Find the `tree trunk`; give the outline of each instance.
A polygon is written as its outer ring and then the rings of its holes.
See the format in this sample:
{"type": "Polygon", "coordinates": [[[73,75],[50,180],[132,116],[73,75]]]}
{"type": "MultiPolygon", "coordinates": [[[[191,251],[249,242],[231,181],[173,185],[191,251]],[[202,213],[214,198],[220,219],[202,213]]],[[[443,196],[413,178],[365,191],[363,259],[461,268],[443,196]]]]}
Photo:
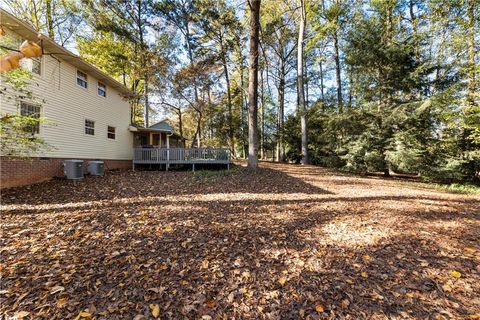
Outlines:
{"type": "Polygon", "coordinates": [[[144,80],[145,84],[145,127],[149,127],[149,96],[148,98],[149,92],[149,81],[148,74],[149,73],[145,72],[144,80]]]}
{"type": "MultiPolygon", "coordinates": [[[[193,47],[192,49],[191,40],[189,27],[189,23],[187,21],[185,28],[185,37],[190,64],[193,64],[194,62],[193,47]]],[[[195,139],[197,144],[197,148],[201,148],[201,130],[202,112],[198,110],[196,110],[198,114],[197,126],[196,131],[195,138],[192,142],[192,149],[195,145],[195,139]]],[[[199,102],[199,97],[197,85],[194,81],[193,85],[194,89],[194,96],[195,106],[200,109],[199,102]]]]}
{"type": "Polygon", "coordinates": [[[303,61],[304,57],[303,46],[304,37],[306,22],[305,9],[305,5],[304,0],[300,0],[301,10],[301,19],[299,29],[298,41],[297,50],[297,91],[299,108],[301,123],[301,140],[302,164],[309,164],[308,151],[307,122],[306,115],[307,111],[305,101],[304,76],[304,68],[303,61]]]}
{"type": "Polygon", "coordinates": [[[348,75],[349,87],[348,106],[348,107],[352,108],[353,106],[353,98],[354,94],[353,91],[353,67],[351,66],[347,69],[348,75]]]}
{"type": "Polygon", "coordinates": [[[46,8],[47,22],[48,36],[52,39],[54,39],[54,34],[53,19],[53,15],[52,0],[46,0],[46,8]]]}
{"type": "Polygon", "coordinates": [[[231,92],[229,76],[225,53],[223,55],[223,61],[224,73],[227,89],[227,101],[228,115],[229,133],[228,131],[231,149],[231,151],[234,158],[235,156],[235,144],[234,135],[233,120],[232,103],[231,92]]]}
{"type": "Polygon", "coordinates": [[[337,94],[338,107],[338,111],[340,114],[343,113],[343,103],[342,92],[341,71],[340,60],[339,51],[338,36],[338,32],[336,29],[333,34],[334,46],[334,56],[336,72],[337,94]]]}
{"type": "Polygon", "coordinates": [[[240,37],[237,37],[237,44],[238,52],[240,59],[239,69],[240,75],[240,95],[241,99],[240,114],[240,123],[241,129],[240,127],[242,146],[242,156],[245,160],[247,157],[247,151],[248,147],[246,135],[246,120],[245,116],[248,112],[247,100],[245,96],[244,85],[244,68],[243,61],[242,48],[240,40],[240,37]]]}
{"type": "Polygon", "coordinates": [[[250,22],[250,39],[249,62],[249,76],[248,99],[249,136],[249,148],[248,163],[249,167],[257,169],[258,165],[258,132],[257,121],[258,105],[257,107],[258,99],[258,69],[259,47],[259,33],[260,23],[259,19],[260,15],[260,0],[248,0],[251,13],[250,22]]]}
{"type": "Polygon", "coordinates": [[[242,62],[240,69],[240,81],[241,89],[240,87],[241,95],[241,105],[240,109],[241,115],[241,130],[242,140],[243,148],[242,146],[243,154],[243,158],[246,159],[247,157],[247,153],[248,145],[247,140],[245,134],[246,123],[245,118],[245,113],[248,113],[248,107],[246,107],[246,101],[244,91],[244,73],[243,64],[242,62]]]}
{"type": "Polygon", "coordinates": [[[472,108],[476,105],[475,101],[476,83],[476,76],[475,53],[475,15],[474,4],[475,0],[467,0],[467,6],[468,28],[467,42],[468,52],[468,71],[467,94],[467,105],[472,108]]]}
{"type": "Polygon", "coordinates": [[[265,142],[264,138],[265,130],[265,100],[264,75],[263,77],[264,72],[263,67],[260,71],[260,78],[261,104],[260,125],[260,157],[261,159],[265,159],[265,147],[264,142],[265,142]]]}
{"type": "Polygon", "coordinates": [[[278,99],[277,122],[277,139],[276,160],[279,162],[284,162],[285,158],[283,142],[284,138],[283,136],[284,124],[284,107],[285,85],[285,62],[282,58],[279,73],[278,99]]]}
{"type": "Polygon", "coordinates": [[[149,127],[149,96],[148,98],[149,92],[149,81],[147,61],[146,52],[145,52],[147,47],[144,40],[144,26],[142,20],[142,5],[140,1],[137,3],[138,7],[138,11],[137,24],[138,32],[140,43],[140,48],[141,52],[140,52],[142,59],[142,67],[144,75],[144,86],[145,108],[145,127],[149,127]]]}
{"type": "Polygon", "coordinates": [[[325,112],[325,103],[324,86],[324,82],[323,67],[323,63],[320,59],[319,66],[320,80],[321,92],[322,108],[322,112],[325,112]]]}
{"type": "Polygon", "coordinates": [[[182,138],[183,138],[183,126],[182,111],[180,107],[178,110],[179,126],[179,133],[182,138]]]}

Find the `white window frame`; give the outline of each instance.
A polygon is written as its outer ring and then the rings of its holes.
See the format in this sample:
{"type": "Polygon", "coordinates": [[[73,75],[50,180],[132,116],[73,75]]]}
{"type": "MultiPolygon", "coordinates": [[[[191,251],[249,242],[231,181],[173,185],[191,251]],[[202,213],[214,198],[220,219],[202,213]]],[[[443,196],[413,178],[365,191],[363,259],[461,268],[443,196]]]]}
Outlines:
{"type": "Polygon", "coordinates": [[[88,90],[88,75],[86,73],[82,71],[77,69],[76,72],[76,82],[77,86],[78,86],[86,90],[88,90]],[[79,84],[78,80],[84,81],[86,86],[85,87],[79,84]],[[85,75],[85,80],[80,78],[79,77],[79,72],[84,75],[85,75]]]}
{"type": "Polygon", "coordinates": [[[85,137],[86,136],[95,136],[95,121],[87,118],[85,118],[84,121],[84,129],[83,129],[85,137]],[[87,128],[87,121],[94,123],[93,124],[93,126],[88,126],[87,128]],[[91,134],[87,133],[87,129],[89,129],[93,130],[93,134],[91,134]]]}
{"type": "Polygon", "coordinates": [[[22,67],[22,69],[29,71],[32,74],[39,77],[43,77],[44,71],[44,66],[42,57],[33,57],[35,58],[30,58],[22,59],[20,63],[22,67]],[[40,73],[37,73],[33,71],[33,65],[36,61],[39,65],[40,69],[40,73]]]}
{"type": "MultiPolygon", "coordinates": [[[[20,105],[19,114],[22,116],[30,116],[26,114],[22,114],[22,108],[23,106],[27,106],[35,108],[38,108],[38,117],[33,117],[36,118],[41,118],[42,116],[42,106],[41,106],[37,104],[26,101],[20,101],[20,105]]],[[[40,134],[41,130],[41,128],[40,123],[38,123],[36,124],[36,128],[37,128],[35,132],[32,132],[33,135],[40,134]]]]}
{"type": "Polygon", "coordinates": [[[103,98],[106,98],[107,96],[107,86],[103,83],[99,81],[97,83],[97,95],[103,98]],[[101,95],[99,92],[101,88],[102,85],[103,87],[102,91],[104,92],[104,95],[101,95]]]}
{"type": "Polygon", "coordinates": [[[113,140],[111,141],[117,140],[116,137],[116,128],[115,126],[107,125],[107,139],[109,140],[113,140]],[[113,133],[108,130],[111,128],[113,128],[113,132],[114,138],[110,138],[109,135],[110,134],[111,134],[113,133]]]}
{"type": "Polygon", "coordinates": [[[35,74],[39,76],[42,77],[43,73],[43,60],[41,56],[36,58],[31,58],[32,63],[30,72],[31,71],[34,75],[35,74]],[[37,73],[33,71],[33,65],[36,61],[39,65],[40,71],[40,73],[37,73]]]}

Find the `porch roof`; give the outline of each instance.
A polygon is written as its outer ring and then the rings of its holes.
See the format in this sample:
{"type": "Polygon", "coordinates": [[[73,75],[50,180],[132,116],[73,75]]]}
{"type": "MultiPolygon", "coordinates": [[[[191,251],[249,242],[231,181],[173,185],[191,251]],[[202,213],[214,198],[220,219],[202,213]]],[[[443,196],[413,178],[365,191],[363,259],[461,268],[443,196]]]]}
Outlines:
{"type": "Polygon", "coordinates": [[[176,138],[184,141],[189,140],[171,131],[162,129],[150,128],[137,127],[137,132],[147,132],[162,133],[166,133],[168,136],[176,138]]]}

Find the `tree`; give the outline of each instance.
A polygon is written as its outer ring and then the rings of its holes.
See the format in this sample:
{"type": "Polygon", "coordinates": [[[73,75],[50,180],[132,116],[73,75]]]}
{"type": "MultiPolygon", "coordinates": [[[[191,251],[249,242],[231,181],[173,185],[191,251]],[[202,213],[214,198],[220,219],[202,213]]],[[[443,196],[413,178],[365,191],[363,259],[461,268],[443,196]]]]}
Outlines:
{"type": "Polygon", "coordinates": [[[28,1],[20,0],[4,0],[6,7],[11,13],[30,24],[37,30],[42,33],[46,34],[61,45],[65,46],[73,44],[75,36],[81,33],[84,23],[81,10],[75,1],[67,1],[63,0],[59,1],[45,0],[28,1]]]}
{"type": "Polygon", "coordinates": [[[307,108],[305,100],[304,77],[304,39],[306,23],[306,19],[305,0],[300,0],[300,16],[299,29],[297,49],[297,91],[299,107],[300,118],[301,124],[301,137],[302,164],[309,164],[308,153],[308,147],[307,124],[307,108]]]}
{"type": "Polygon", "coordinates": [[[249,138],[249,145],[248,164],[250,168],[258,168],[258,128],[257,124],[258,118],[258,73],[259,51],[259,40],[260,18],[260,10],[261,0],[248,0],[248,4],[250,9],[250,40],[249,63],[249,75],[248,98],[248,118],[249,122],[248,126],[249,138]]]}
{"type": "Polygon", "coordinates": [[[234,137],[235,133],[234,121],[233,119],[232,94],[229,67],[230,53],[234,46],[234,30],[240,27],[240,23],[236,17],[233,9],[227,6],[224,1],[203,0],[198,6],[202,9],[200,22],[204,33],[199,42],[208,47],[217,54],[222,64],[225,80],[227,104],[228,136],[231,152],[235,157],[235,141],[234,137]]]}
{"type": "Polygon", "coordinates": [[[295,9],[289,1],[269,1],[264,2],[264,10],[265,14],[262,15],[262,43],[265,47],[264,51],[270,51],[272,55],[265,54],[265,63],[274,70],[272,74],[277,90],[277,107],[276,130],[276,142],[275,157],[277,161],[285,161],[284,134],[285,104],[285,97],[287,86],[287,77],[290,71],[294,68],[294,64],[290,62],[296,47],[295,41],[296,37],[295,32],[295,9]]]}
{"type": "Polygon", "coordinates": [[[143,96],[144,110],[144,126],[149,127],[150,109],[149,100],[151,79],[164,65],[162,58],[158,51],[154,53],[152,49],[152,45],[148,39],[152,37],[151,27],[152,29],[151,19],[153,15],[153,1],[149,0],[132,0],[119,2],[115,2],[104,0],[82,0],[84,6],[87,19],[97,32],[102,32],[108,35],[115,35],[115,41],[129,42],[127,46],[133,50],[133,55],[129,55],[135,66],[135,79],[132,80],[134,92],[139,92],[143,96]],[[141,91],[138,90],[142,81],[141,91]]]}

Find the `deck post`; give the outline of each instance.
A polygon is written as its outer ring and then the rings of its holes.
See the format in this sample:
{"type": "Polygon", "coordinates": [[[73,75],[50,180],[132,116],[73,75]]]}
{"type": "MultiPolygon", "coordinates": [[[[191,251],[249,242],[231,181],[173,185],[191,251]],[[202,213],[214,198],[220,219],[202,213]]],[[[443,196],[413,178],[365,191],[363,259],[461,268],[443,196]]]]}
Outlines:
{"type": "Polygon", "coordinates": [[[166,171],[168,171],[170,163],[170,149],[169,140],[169,136],[170,135],[166,134],[166,144],[167,152],[167,156],[166,171]]]}
{"type": "Polygon", "coordinates": [[[135,163],[136,162],[132,161],[132,170],[135,171],[135,163]]]}
{"type": "Polygon", "coordinates": [[[195,172],[195,163],[192,163],[192,172],[195,172]]]}

